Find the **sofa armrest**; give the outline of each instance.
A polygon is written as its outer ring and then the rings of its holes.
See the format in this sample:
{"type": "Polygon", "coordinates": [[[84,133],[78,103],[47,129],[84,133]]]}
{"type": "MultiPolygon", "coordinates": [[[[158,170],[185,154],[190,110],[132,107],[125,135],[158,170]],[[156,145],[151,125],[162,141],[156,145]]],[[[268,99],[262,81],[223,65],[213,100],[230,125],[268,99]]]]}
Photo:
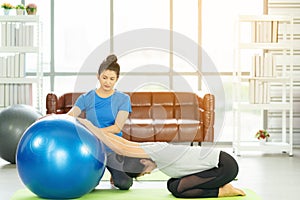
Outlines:
{"type": "Polygon", "coordinates": [[[202,98],[204,99],[199,98],[199,104],[201,111],[201,116],[203,125],[204,141],[213,142],[214,138],[214,131],[215,109],[215,96],[211,94],[207,94],[202,98]]]}
{"type": "MultiPolygon", "coordinates": [[[[53,93],[48,93],[46,97],[46,114],[66,114],[74,105],[74,104],[79,96],[84,93],[76,92],[71,92],[63,94],[59,97],[57,97],[57,95],[53,93]]],[[[85,118],[86,115],[84,111],[78,116],[84,118],[85,118]]]]}
{"type": "Polygon", "coordinates": [[[48,114],[57,113],[58,100],[57,96],[53,93],[48,93],[46,97],[46,113],[48,114]]]}

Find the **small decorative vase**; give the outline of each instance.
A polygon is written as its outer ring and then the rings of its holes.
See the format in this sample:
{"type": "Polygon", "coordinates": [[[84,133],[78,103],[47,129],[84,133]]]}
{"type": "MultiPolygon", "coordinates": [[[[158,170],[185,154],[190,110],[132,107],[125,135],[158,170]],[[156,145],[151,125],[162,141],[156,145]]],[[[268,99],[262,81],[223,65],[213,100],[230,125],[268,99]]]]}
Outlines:
{"type": "Polygon", "coordinates": [[[26,8],[26,11],[28,15],[36,15],[37,9],[38,8],[26,8]]]}
{"type": "Polygon", "coordinates": [[[260,139],[259,142],[260,145],[265,145],[266,143],[266,139],[260,139]]]}
{"type": "Polygon", "coordinates": [[[9,15],[10,11],[10,9],[4,9],[4,15],[9,15]]]}
{"type": "Polygon", "coordinates": [[[19,15],[24,15],[24,10],[22,9],[16,9],[16,14],[19,15]]]}

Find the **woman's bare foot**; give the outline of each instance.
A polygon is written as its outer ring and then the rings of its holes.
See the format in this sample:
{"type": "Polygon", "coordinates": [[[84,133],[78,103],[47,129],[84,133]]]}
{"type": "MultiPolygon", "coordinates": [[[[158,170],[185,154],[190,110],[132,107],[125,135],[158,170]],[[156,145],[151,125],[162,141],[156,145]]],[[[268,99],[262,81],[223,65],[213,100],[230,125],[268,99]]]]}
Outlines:
{"type": "Polygon", "coordinates": [[[230,184],[228,184],[224,185],[225,186],[219,188],[219,195],[217,196],[221,197],[225,197],[238,196],[244,196],[246,195],[241,189],[235,188],[230,184]]]}

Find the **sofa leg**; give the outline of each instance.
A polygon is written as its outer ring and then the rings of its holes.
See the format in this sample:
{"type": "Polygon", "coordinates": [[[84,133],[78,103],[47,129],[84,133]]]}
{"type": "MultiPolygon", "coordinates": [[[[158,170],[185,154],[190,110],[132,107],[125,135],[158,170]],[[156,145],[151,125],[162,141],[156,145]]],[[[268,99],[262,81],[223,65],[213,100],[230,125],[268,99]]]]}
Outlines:
{"type": "MultiPolygon", "coordinates": [[[[201,146],[201,142],[197,142],[197,144],[195,145],[201,146]]],[[[191,142],[190,146],[194,146],[194,142],[191,142]]]]}

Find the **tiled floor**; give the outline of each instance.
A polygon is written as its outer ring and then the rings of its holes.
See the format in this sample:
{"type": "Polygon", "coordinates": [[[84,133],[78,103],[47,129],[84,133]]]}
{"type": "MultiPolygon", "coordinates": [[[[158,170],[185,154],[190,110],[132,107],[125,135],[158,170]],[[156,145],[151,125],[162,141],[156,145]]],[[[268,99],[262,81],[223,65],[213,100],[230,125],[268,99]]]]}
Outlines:
{"type": "MultiPolygon", "coordinates": [[[[255,191],[265,200],[295,200],[300,199],[299,189],[300,185],[300,149],[294,149],[294,157],[290,157],[286,154],[265,154],[249,153],[236,158],[240,167],[240,171],[238,176],[238,180],[233,182],[234,186],[242,188],[249,188],[255,191]]],[[[17,190],[25,187],[19,179],[15,165],[12,165],[1,159],[0,160],[0,200],[9,200],[10,198],[17,190]]],[[[166,181],[139,181],[134,183],[132,189],[137,188],[157,188],[166,187],[166,181]]],[[[110,186],[109,181],[102,181],[98,187],[99,188],[109,188],[110,186]]],[[[232,150],[228,147],[225,151],[229,152],[232,150]]]]}

